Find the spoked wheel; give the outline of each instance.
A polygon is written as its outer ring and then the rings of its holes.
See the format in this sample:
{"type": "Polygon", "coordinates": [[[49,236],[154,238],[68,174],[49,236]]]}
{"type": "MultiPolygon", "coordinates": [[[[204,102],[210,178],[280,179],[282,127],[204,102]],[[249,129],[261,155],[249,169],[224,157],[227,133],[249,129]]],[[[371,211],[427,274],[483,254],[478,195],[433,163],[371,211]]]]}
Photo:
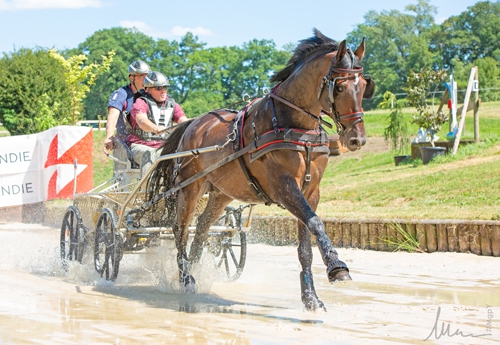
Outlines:
{"type": "Polygon", "coordinates": [[[218,266],[224,270],[229,280],[233,281],[238,279],[241,275],[245,264],[246,258],[247,243],[246,238],[246,233],[243,231],[237,231],[231,238],[230,234],[221,238],[221,255],[218,259],[218,266]]]}
{"type": "Polygon", "coordinates": [[[110,210],[104,209],[99,217],[96,225],[94,249],[94,257],[95,269],[100,275],[108,280],[114,281],[118,275],[119,265],[122,255],[122,243],[120,235],[116,232],[116,222],[115,218],[110,210]]]}
{"type": "Polygon", "coordinates": [[[68,266],[68,262],[75,261],[82,263],[83,255],[87,243],[85,239],[85,231],[83,227],[81,215],[77,207],[73,206],[69,206],[64,216],[61,228],[60,239],[60,251],[63,267],[66,270],[68,266]]]}
{"type": "MultiPolygon", "coordinates": [[[[217,259],[217,266],[224,270],[228,279],[232,281],[236,280],[241,276],[246,260],[247,247],[246,232],[239,230],[234,232],[228,231],[223,231],[222,233],[212,236],[208,245],[209,250],[217,259]]],[[[240,228],[241,216],[241,212],[230,206],[225,208],[225,212],[217,221],[215,225],[236,229],[240,228]]]]}

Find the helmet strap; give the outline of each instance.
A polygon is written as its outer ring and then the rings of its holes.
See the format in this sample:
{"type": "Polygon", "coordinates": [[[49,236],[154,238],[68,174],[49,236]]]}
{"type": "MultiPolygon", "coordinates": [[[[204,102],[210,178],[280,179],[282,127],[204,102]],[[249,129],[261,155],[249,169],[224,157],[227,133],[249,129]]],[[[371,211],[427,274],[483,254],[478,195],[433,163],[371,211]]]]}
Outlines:
{"type": "Polygon", "coordinates": [[[135,89],[134,93],[138,91],[139,90],[136,85],[135,82],[135,75],[132,75],[132,81],[131,83],[135,89]]]}

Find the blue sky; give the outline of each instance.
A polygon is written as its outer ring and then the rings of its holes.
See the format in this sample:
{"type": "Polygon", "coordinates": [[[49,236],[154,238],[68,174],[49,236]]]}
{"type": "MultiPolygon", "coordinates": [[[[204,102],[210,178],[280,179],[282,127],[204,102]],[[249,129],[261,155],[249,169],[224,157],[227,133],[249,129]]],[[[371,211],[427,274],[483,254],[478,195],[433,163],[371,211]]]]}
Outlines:
{"type": "MultiPolygon", "coordinates": [[[[282,0],[253,0],[244,2],[235,0],[179,0],[175,1],[163,0],[159,1],[105,0],[0,0],[0,53],[8,53],[24,47],[29,48],[40,47],[62,49],[75,47],[98,30],[114,27],[135,27],[144,33],[154,38],[165,38],[169,40],[179,40],[187,31],[191,31],[210,47],[219,46],[239,46],[253,39],[272,39],[280,49],[286,43],[294,43],[311,35],[315,26],[326,35],[339,41],[358,24],[363,23],[365,14],[369,11],[398,10],[403,12],[408,4],[415,4],[418,0],[282,0]]],[[[438,23],[453,15],[457,15],[479,1],[475,0],[431,0],[432,5],[438,7],[438,13],[435,18],[438,23]]]]}

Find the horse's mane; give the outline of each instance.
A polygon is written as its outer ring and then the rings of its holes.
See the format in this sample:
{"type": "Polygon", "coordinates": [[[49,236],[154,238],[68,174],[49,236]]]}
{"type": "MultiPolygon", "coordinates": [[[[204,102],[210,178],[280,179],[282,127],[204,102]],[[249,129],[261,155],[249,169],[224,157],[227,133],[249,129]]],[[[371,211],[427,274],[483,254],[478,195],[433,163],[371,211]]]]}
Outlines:
{"type": "Polygon", "coordinates": [[[301,63],[308,57],[313,55],[316,56],[325,54],[336,51],[338,50],[339,46],[338,42],[322,34],[318,29],[313,28],[314,36],[300,41],[294,51],[293,55],[289,60],[284,68],[276,73],[270,78],[270,82],[280,82],[285,80],[293,71],[301,63]]]}

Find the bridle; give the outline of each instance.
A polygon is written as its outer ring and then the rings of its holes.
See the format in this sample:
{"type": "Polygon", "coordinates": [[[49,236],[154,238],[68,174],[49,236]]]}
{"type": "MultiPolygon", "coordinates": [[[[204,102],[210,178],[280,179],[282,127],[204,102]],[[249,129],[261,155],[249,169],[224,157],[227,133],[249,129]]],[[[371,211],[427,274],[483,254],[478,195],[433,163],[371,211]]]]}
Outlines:
{"type": "Polygon", "coordinates": [[[363,111],[344,114],[340,115],[336,107],[335,96],[334,90],[338,80],[355,80],[356,85],[359,81],[359,75],[363,75],[363,68],[348,69],[332,67],[326,76],[322,80],[319,86],[317,96],[318,100],[320,100],[321,95],[326,84],[328,83],[328,99],[331,105],[330,108],[331,113],[323,109],[323,112],[332,117],[337,128],[338,135],[344,135],[360,122],[363,122],[363,111]],[[349,120],[353,122],[346,127],[340,122],[343,120],[349,120]],[[333,78],[333,73],[342,74],[348,74],[348,76],[340,76],[333,78]]]}
{"type": "MultiPolygon", "coordinates": [[[[352,69],[333,67],[336,61],[334,60],[326,76],[323,77],[318,89],[317,96],[319,101],[325,85],[328,84],[328,99],[330,103],[330,111],[322,109],[321,113],[324,113],[332,118],[337,129],[338,136],[344,136],[359,123],[363,121],[363,109],[359,112],[348,113],[341,115],[336,108],[335,95],[335,87],[338,80],[355,80],[355,84],[359,83],[360,74],[366,82],[366,87],[362,98],[372,98],[375,90],[375,84],[369,75],[363,74],[363,67],[352,69]],[[348,126],[344,126],[341,122],[347,120],[352,121],[348,126]],[[341,75],[347,74],[347,76],[338,76],[333,78],[334,73],[341,75]]],[[[331,128],[332,126],[321,118],[321,114],[317,115],[311,113],[276,95],[277,90],[281,84],[277,84],[272,91],[267,94],[269,100],[274,99],[300,112],[317,120],[319,124],[323,123],[331,128]]],[[[273,112],[273,126],[276,130],[277,126],[276,117],[274,113],[274,107],[271,101],[271,108],[273,112]]],[[[346,51],[352,55],[351,50],[346,51]]]]}

